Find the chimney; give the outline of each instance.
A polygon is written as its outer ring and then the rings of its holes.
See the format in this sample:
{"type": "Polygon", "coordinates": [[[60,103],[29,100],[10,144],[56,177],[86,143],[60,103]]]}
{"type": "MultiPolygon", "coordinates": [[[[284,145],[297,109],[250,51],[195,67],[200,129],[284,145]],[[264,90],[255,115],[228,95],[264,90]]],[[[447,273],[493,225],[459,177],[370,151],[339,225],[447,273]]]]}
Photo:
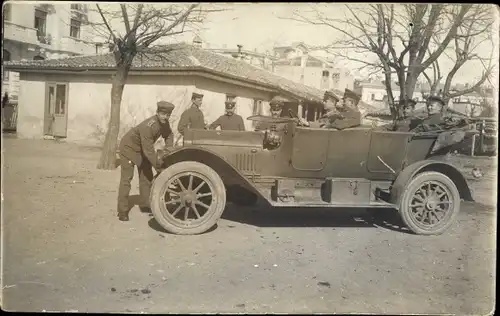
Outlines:
{"type": "Polygon", "coordinates": [[[196,35],[193,40],[193,45],[199,48],[202,48],[202,42],[201,38],[197,35],[196,35]]]}
{"type": "Polygon", "coordinates": [[[238,49],[238,54],[241,54],[241,51],[243,46],[239,44],[237,45],[238,49]]]}

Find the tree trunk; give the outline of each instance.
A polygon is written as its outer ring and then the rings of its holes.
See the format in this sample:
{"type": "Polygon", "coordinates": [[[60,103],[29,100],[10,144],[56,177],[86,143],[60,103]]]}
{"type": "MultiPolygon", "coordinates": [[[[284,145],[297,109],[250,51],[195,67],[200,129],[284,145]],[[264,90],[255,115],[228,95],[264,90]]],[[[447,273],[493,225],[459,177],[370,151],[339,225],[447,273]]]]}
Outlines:
{"type": "Polygon", "coordinates": [[[118,143],[117,143],[120,126],[120,109],[125,82],[129,71],[129,65],[120,65],[112,79],[111,100],[110,117],[103,147],[99,163],[97,167],[99,169],[111,170],[117,168],[117,163],[116,158],[118,143]]]}

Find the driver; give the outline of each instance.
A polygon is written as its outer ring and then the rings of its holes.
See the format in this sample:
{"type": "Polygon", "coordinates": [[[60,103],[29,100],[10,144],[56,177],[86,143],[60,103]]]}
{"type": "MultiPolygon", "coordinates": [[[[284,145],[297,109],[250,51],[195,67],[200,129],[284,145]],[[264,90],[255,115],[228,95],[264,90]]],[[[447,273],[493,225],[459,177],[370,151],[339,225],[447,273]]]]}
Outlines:
{"type": "Polygon", "coordinates": [[[321,118],[327,122],[321,127],[326,128],[331,128],[340,130],[348,128],[360,126],[361,124],[361,114],[358,109],[358,104],[360,100],[360,96],[348,89],[345,89],[344,95],[342,101],[340,104],[335,101],[339,100],[331,93],[325,94],[325,98],[327,101],[325,104],[325,108],[328,112],[321,118]]]}
{"type": "MultiPolygon", "coordinates": [[[[277,118],[281,117],[283,106],[285,99],[279,96],[276,96],[272,98],[273,99],[269,102],[270,108],[270,113],[272,118],[277,118]]],[[[284,129],[286,125],[286,123],[277,123],[263,122],[259,122],[255,128],[255,131],[264,131],[270,129],[268,130],[280,131],[284,129]]]]}

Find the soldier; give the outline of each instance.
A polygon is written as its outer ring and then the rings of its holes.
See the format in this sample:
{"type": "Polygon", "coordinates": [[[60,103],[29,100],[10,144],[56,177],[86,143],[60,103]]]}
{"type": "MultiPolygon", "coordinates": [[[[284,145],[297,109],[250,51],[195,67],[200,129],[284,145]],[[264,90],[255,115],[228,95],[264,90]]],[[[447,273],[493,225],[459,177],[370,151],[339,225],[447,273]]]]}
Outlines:
{"type": "Polygon", "coordinates": [[[236,102],[234,101],[225,101],[225,113],[226,114],[222,115],[211,124],[209,125],[209,129],[216,129],[219,125],[222,130],[231,130],[244,131],[245,129],[243,118],[241,116],[234,113],[236,102]]]}
{"type": "MultiPolygon", "coordinates": [[[[283,104],[286,99],[283,98],[279,96],[276,96],[272,98],[272,99],[269,103],[270,107],[270,111],[271,117],[276,118],[277,118],[281,117],[283,104]]],[[[278,124],[266,122],[259,122],[259,124],[255,127],[255,131],[262,131],[273,128],[275,132],[283,129],[286,125],[283,123],[278,123],[278,124]]]]}
{"type": "Polygon", "coordinates": [[[323,117],[327,119],[327,123],[322,127],[327,128],[332,128],[340,130],[348,128],[355,127],[361,125],[361,114],[357,108],[357,106],[360,100],[360,96],[348,89],[345,89],[342,105],[336,105],[336,111],[331,110],[323,117]]]}
{"type": "Polygon", "coordinates": [[[162,163],[161,159],[157,156],[154,145],[160,136],[164,137],[166,147],[173,147],[173,134],[168,120],[175,106],[167,101],[159,101],[157,104],[157,113],[153,116],[145,120],[125,134],[120,143],[120,155],[121,175],[118,196],[118,217],[120,221],[129,221],[128,214],[130,210],[128,200],[131,187],[131,182],[134,175],[134,165],[137,166],[139,175],[139,185],[141,201],[139,207],[144,211],[150,211],[149,206],[149,196],[151,184],[153,177],[152,166],[158,173],[162,163]]]}
{"type": "Polygon", "coordinates": [[[441,129],[440,124],[443,123],[443,118],[442,111],[445,104],[443,100],[439,97],[435,96],[430,96],[427,100],[427,107],[428,115],[426,118],[415,120],[412,127],[414,127],[410,130],[417,132],[437,130],[441,129]]]}
{"type": "Polygon", "coordinates": [[[397,120],[395,124],[389,124],[387,127],[388,130],[396,131],[409,132],[420,121],[413,115],[416,103],[413,99],[408,99],[406,104],[403,104],[401,118],[397,120]]]}
{"type": "Polygon", "coordinates": [[[178,126],[178,130],[181,135],[184,135],[186,128],[197,129],[204,129],[206,125],[204,119],[203,113],[200,109],[202,102],[203,98],[203,94],[199,93],[193,92],[191,100],[192,100],[192,106],[188,109],[183,112],[179,121],[178,126]]]}

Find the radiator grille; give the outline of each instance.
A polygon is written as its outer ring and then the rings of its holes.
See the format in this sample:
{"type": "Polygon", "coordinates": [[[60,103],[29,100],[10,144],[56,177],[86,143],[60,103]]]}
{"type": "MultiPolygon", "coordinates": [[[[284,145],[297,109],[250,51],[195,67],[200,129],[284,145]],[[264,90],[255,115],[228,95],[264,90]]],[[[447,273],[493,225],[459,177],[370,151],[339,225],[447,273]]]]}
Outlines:
{"type": "Polygon", "coordinates": [[[253,154],[243,153],[240,153],[236,154],[236,166],[240,171],[249,172],[255,172],[256,170],[256,156],[253,154]]]}

